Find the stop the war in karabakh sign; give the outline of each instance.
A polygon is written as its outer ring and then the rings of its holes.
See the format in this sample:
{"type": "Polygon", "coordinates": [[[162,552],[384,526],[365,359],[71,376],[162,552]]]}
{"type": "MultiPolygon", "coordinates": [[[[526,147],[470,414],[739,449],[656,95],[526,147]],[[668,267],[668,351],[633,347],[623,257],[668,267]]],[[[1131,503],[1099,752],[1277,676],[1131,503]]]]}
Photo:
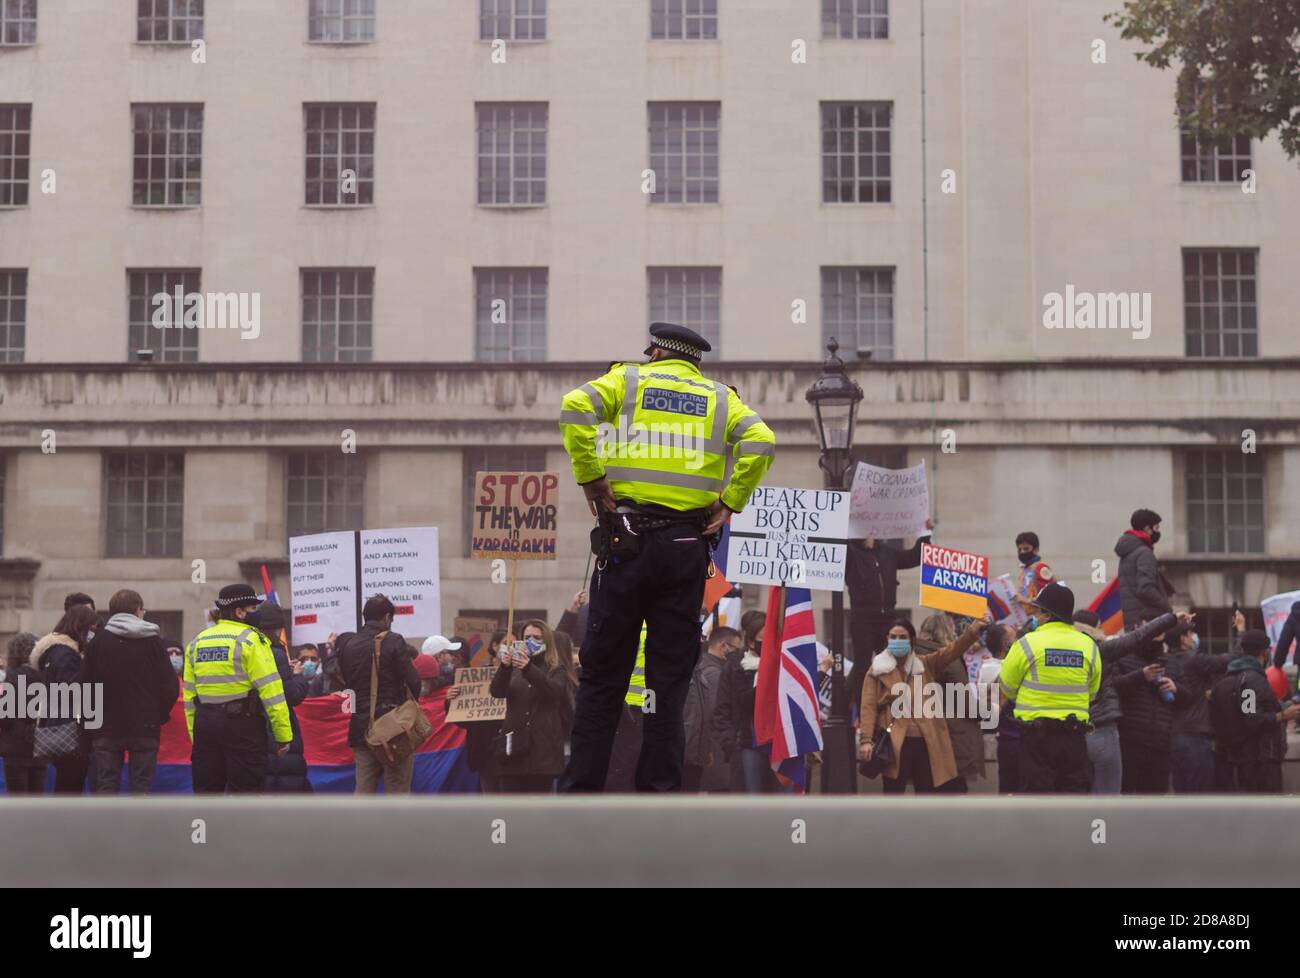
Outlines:
{"type": "Polygon", "coordinates": [[[923,542],[921,547],[920,604],[925,607],[976,617],[982,616],[988,608],[988,558],[923,542]]]}
{"type": "Polygon", "coordinates": [[[556,559],[557,515],[559,476],[550,472],[478,472],[476,482],[471,519],[471,556],[484,558],[556,559]]]}

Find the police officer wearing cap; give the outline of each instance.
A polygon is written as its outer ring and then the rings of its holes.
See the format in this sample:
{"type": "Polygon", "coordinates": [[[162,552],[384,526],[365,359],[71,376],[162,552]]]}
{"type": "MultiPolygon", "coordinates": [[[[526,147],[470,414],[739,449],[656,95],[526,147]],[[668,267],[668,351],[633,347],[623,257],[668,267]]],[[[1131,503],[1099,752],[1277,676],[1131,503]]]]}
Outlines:
{"type": "Polygon", "coordinates": [[[716,536],[733,513],[741,511],[774,460],[775,435],[731,387],[702,375],[698,363],[711,344],[681,324],[653,323],[647,363],[615,363],[606,374],[566,394],[561,405],[560,426],[574,472],[599,523],[593,534],[594,570],[588,628],[580,655],[582,674],[576,701],[569,763],[558,784],[559,791],[603,791],[613,740],[636,661],[642,622],[646,624],[643,740],[635,777],[637,791],[679,791],[684,760],[683,712],[687,689],[700,650],[700,611],[716,536]],[[735,459],[731,479],[724,483],[728,453],[735,459]]]}
{"type": "Polygon", "coordinates": [[[248,622],[249,614],[263,601],[248,584],[236,584],[223,587],[216,602],[218,621],[195,637],[185,651],[182,690],[186,720],[192,743],[192,777],[194,793],[242,793],[263,791],[268,765],[266,717],[277,745],[273,749],[284,755],[292,740],[291,720],[280,675],[267,637],[248,622]]]}
{"type": "Polygon", "coordinates": [[[1053,582],[1039,590],[1031,605],[1039,624],[1010,648],[1001,667],[1000,682],[1005,700],[1014,701],[1014,718],[1023,725],[1020,762],[1022,791],[1040,793],[1088,793],[1091,781],[1086,735],[1090,728],[1090,706],[1101,682],[1102,660],[1095,640],[1073,627],[1074,594],[1062,584],[1053,582]]]}

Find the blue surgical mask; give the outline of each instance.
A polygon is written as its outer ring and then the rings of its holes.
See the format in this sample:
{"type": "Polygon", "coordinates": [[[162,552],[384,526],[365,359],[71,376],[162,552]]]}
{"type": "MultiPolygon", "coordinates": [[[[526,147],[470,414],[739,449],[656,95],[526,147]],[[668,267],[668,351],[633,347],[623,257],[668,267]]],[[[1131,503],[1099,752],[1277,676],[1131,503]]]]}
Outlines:
{"type": "Polygon", "coordinates": [[[180,654],[172,654],[170,657],[171,664],[174,670],[178,674],[182,672],[183,659],[180,654]]]}
{"type": "Polygon", "coordinates": [[[1031,616],[1027,623],[1027,630],[1032,632],[1038,628],[1040,623],[1036,616],[1031,616]]]}
{"type": "Polygon", "coordinates": [[[543,641],[535,637],[529,637],[525,639],[526,649],[530,655],[536,655],[544,651],[545,645],[543,641]]]}
{"type": "Polygon", "coordinates": [[[1198,652],[1201,644],[1198,633],[1191,633],[1191,648],[1193,652],[1198,652]]]}
{"type": "Polygon", "coordinates": [[[316,674],[318,670],[318,663],[314,660],[308,660],[304,662],[303,673],[307,678],[313,678],[316,674]]]}
{"type": "Polygon", "coordinates": [[[889,639],[887,645],[887,651],[896,658],[903,657],[909,654],[911,650],[911,644],[909,640],[905,639],[889,639]]]}

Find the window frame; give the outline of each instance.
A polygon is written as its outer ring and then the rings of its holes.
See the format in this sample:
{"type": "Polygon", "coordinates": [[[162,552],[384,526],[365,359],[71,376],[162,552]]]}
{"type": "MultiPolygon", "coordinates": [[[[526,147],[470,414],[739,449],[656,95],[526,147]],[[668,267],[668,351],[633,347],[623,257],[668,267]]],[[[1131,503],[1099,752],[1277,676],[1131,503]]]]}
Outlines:
{"type": "Polygon", "coordinates": [[[103,548],[104,559],[177,559],[184,555],[185,452],[181,451],[133,450],[104,451],[102,466],[104,527],[103,548]],[[141,526],[138,531],[128,529],[114,530],[114,511],[134,504],[129,501],[118,503],[113,502],[115,480],[129,483],[133,479],[142,479],[141,526]],[[160,529],[150,521],[149,483],[150,479],[163,479],[165,495],[171,495],[167,488],[174,479],[178,498],[176,503],[164,498],[164,524],[160,529]],[[133,476],[130,472],[116,477],[111,470],[115,461],[120,460],[128,464],[136,459],[144,459],[146,470],[143,476],[133,476]],[[143,552],[129,552],[136,548],[123,547],[121,551],[114,548],[114,537],[120,533],[125,543],[127,533],[139,533],[143,552]],[[177,471],[154,475],[147,471],[150,463],[156,460],[177,463],[177,471]],[[164,544],[160,552],[151,552],[149,545],[150,534],[163,534],[164,544]],[[174,512],[175,526],[168,525],[174,512]],[[174,535],[174,547],[168,546],[172,541],[174,535]]]}
{"type": "MultiPolygon", "coordinates": [[[[821,345],[823,349],[831,336],[835,336],[839,344],[840,355],[848,360],[892,361],[897,355],[898,326],[897,307],[897,267],[890,265],[821,265],[819,271],[821,298],[821,345]],[[888,274],[889,327],[889,344],[887,348],[877,345],[870,348],[872,352],[870,358],[862,357],[861,330],[869,322],[874,325],[881,320],[854,319],[853,346],[848,345],[841,324],[846,321],[841,317],[831,321],[827,275],[835,272],[843,294],[843,276],[853,272],[859,281],[863,272],[872,273],[878,286],[880,274],[888,274]]],[[[886,293],[875,291],[864,294],[855,288],[853,294],[856,311],[861,311],[866,301],[879,302],[886,293]]]]}
{"type": "Polygon", "coordinates": [[[24,209],[30,206],[31,188],[31,172],[32,102],[0,102],[0,210],[24,209]],[[17,142],[24,137],[26,142],[26,152],[19,154],[17,142]],[[6,122],[5,113],[12,113],[12,119],[8,121],[9,128],[5,128],[6,122]],[[20,168],[25,172],[20,179],[16,174],[20,168]],[[25,129],[20,127],[25,114],[25,129]]]}
{"type": "MultiPolygon", "coordinates": [[[[157,329],[152,320],[155,313],[154,300],[161,293],[172,299],[176,285],[182,285],[185,296],[194,291],[202,295],[202,269],[195,267],[164,268],[160,267],[138,268],[128,267],[126,271],[127,353],[128,362],[137,362],[139,349],[149,349],[154,353],[153,361],[161,363],[199,363],[201,329],[170,325],[160,331],[164,337],[176,333],[181,341],[169,348],[160,337],[158,345],[138,346],[133,342],[137,327],[144,329],[144,336],[148,338],[150,329],[157,329]],[[138,321],[133,318],[133,304],[137,299],[144,302],[146,309],[145,320],[138,321]],[[143,276],[144,292],[134,291],[135,276],[143,276]],[[163,280],[159,287],[151,287],[149,276],[162,276],[163,280]],[[193,355],[172,356],[166,355],[169,350],[193,355]],[[192,342],[184,342],[192,337],[192,342]]],[[[171,324],[173,310],[169,302],[166,316],[171,324]]]]}
{"type": "Polygon", "coordinates": [[[821,9],[822,39],[855,41],[870,40],[890,40],[891,11],[888,0],[822,0],[821,9]],[[884,34],[858,33],[860,23],[874,24],[882,20],[884,24],[884,34]],[[848,7],[847,16],[854,24],[853,33],[847,35],[843,33],[843,25],[846,14],[842,7],[848,7]],[[877,3],[883,4],[884,8],[883,14],[877,12],[873,9],[864,12],[860,9],[863,5],[874,8],[877,3]],[[834,25],[834,33],[828,30],[829,25],[834,25]]]}
{"type": "MultiPolygon", "coordinates": [[[[315,209],[348,209],[372,207],[376,204],[377,178],[377,102],[303,102],[304,157],[303,182],[303,206],[315,209]],[[311,200],[313,186],[324,188],[332,183],[323,176],[311,177],[311,163],[313,159],[334,162],[336,175],[332,182],[335,189],[334,200],[311,200]],[[312,112],[334,110],[340,114],[337,129],[311,129],[312,112]],[[352,168],[357,171],[356,201],[344,200],[341,176],[343,170],[352,168]],[[343,146],[348,134],[356,134],[357,149],[349,157],[343,146]],[[349,109],[358,110],[357,125],[352,129],[346,124],[343,113],[349,109]],[[312,132],[318,133],[321,146],[317,153],[312,152],[312,132]],[[329,137],[334,137],[336,147],[332,153],[326,151],[324,144],[329,137]],[[369,153],[362,152],[361,145],[367,132],[370,138],[369,153]],[[362,162],[369,159],[368,177],[362,175],[362,162]],[[365,128],[365,114],[369,111],[369,129],[365,128]],[[368,187],[368,200],[362,190],[368,187]]],[[[320,172],[325,169],[322,161],[320,172]]]]}
{"type": "Polygon", "coordinates": [[[166,102],[134,102],[130,104],[132,145],[131,192],[131,207],[148,210],[177,210],[202,207],[203,136],[205,116],[204,103],[166,102]],[[159,131],[151,125],[143,129],[139,128],[140,113],[147,112],[151,114],[159,111],[167,112],[165,128],[159,131]],[[165,142],[162,154],[153,153],[152,144],[143,156],[139,152],[139,142],[142,137],[149,143],[159,136],[165,142]],[[163,190],[163,202],[137,199],[142,185],[148,198],[160,183],[163,190]],[[172,153],[172,141],[180,135],[187,145],[183,153],[172,153]],[[183,127],[174,128],[174,114],[177,110],[186,113],[183,127]],[[179,178],[171,176],[175,161],[181,161],[184,175],[179,178]],[[142,160],[149,161],[145,178],[137,178],[137,171],[142,160]],[[192,154],[187,143],[197,133],[198,151],[192,154]],[[171,200],[171,188],[179,183],[181,200],[171,200]],[[154,176],[154,160],[162,160],[162,177],[154,176]],[[192,110],[198,113],[198,129],[191,127],[193,119],[188,115],[192,110]],[[187,199],[191,184],[195,189],[196,199],[187,199]],[[190,177],[190,169],[197,165],[197,176],[190,177]]]}
{"type": "Polygon", "coordinates": [[[678,41],[690,43],[705,42],[716,42],[720,40],[720,16],[718,0],[649,0],[649,38],[651,42],[668,41],[678,41]],[[689,34],[691,24],[697,25],[701,33],[694,37],[689,34]],[[664,33],[656,34],[657,20],[662,20],[664,33]],[[712,36],[705,34],[704,30],[711,21],[712,36]],[[712,6],[712,14],[705,10],[706,6],[712,6]],[[681,33],[670,33],[676,27],[681,33]],[[674,5],[678,8],[677,12],[671,10],[674,5]]]}
{"type": "Polygon", "coordinates": [[[479,41],[493,42],[503,40],[512,43],[539,43],[548,40],[549,26],[549,11],[546,0],[479,0],[479,41]],[[517,30],[520,20],[533,22],[541,20],[542,36],[518,37],[517,30]],[[485,34],[485,27],[490,18],[499,21],[503,17],[509,17],[511,25],[509,34],[499,33],[485,34]],[[521,14],[517,8],[523,3],[530,3],[530,11],[526,14],[521,14]],[[508,14],[502,14],[499,9],[500,4],[509,4],[512,11],[508,14]],[[484,12],[488,3],[498,5],[491,14],[484,12]],[[540,16],[533,8],[538,4],[542,5],[540,16]]]}
{"type": "Polygon", "coordinates": [[[890,205],[894,204],[892,167],[894,102],[886,100],[823,100],[819,103],[820,127],[821,204],[834,206],[890,205]],[[837,118],[845,109],[852,110],[854,117],[852,125],[845,128],[837,118]],[[838,193],[846,184],[852,188],[852,199],[845,200],[838,193]],[[872,199],[862,199],[863,184],[870,184],[872,199]],[[847,153],[841,148],[846,135],[851,138],[852,146],[847,153]],[[842,171],[847,160],[853,172],[847,178],[842,171]],[[882,133],[887,144],[883,152],[877,148],[882,133]],[[885,126],[879,125],[878,113],[882,111],[886,114],[885,126]],[[828,137],[832,137],[837,144],[834,150],[827,149],[828,137]],[[863,172],[864,161],[870,162],[872,172],[868,175],[863,172]],[[831,161],[836,161],[834,177],[827,173],[831,161]],[[863,141],[870,138],[871,150],[864,152],[863,141]],[[882,176],[879,171],[882,159],[888,171],[882,176]],[[864,124],[864,114],[869,115],[871,124],[864,124]],[[882,199],[879,195],[882,185],[886,196],[882,199]],[[831,188],[836,188],[836,197],[831,197],[831,188]]]}
{"type": "Polygon", "coordinates": [[[10,10],[20,10],[23,0],[0,0],[0,49],[32,47],[39,42],[39,0],[31,0],[34,13],[30,18],[9,14],[10,10]],[[15,27],[15,32],[21,37],[22,29],[25,25],[30,26],[30,40],[7,41],[11,27],[15,27]]]}
{"type": "Polygon", "coordinates": [[[656,100],[647,102],[648,166],[655,176],[655,193],[647,195],[650,206],[677,205],[721,205],[721,128],[722,102],[713,100],[656,100]],[[692,134],[698,134],[702,143],[709,133],[716,139],[716,149],[712,156],[703,147],[696,153],[691,152],[690,146],[692,134]],[[714,124],[711,128],[703,117],[697,126],[686,116],[691,109],[713,112],[714,124]],[[687,176],[693,167],[706,171],[709,159],[715,160],[714,175],[687,176]],[[668,178],[671,160],[680,160],[680,175],[673,175],[679,183],[670,183],[668,178]],[[672,119],[656,120],[656,111],[674,113],[672,119]],[[656,150],[657,133],[665,144],[662,149],[656,150]],[[690,199],[697,192],[702,199],[690,199]],[[674,144],[671,148],[666,145],[670,138],[674,144]]]}
{"type": "Polygon", "coordinates": [[[0,283],[5,287],[0,293],[0,364],[25,362],[27,331],[27,313],[29,286],[29,270],[25,268],[0,268],[0,283]],[[10,318],[14,304],[21,304],[21,319],[10,318]],[[19,332],[19,345],[14,345],[13,333],[16,328],[19,332]],[[21,296],[13,286],[14,281],[21,284],[21,296]]]}
{"type": "MultiPolygon", "coordinates": [[[[480,363],[537,363],[546,361],[549,336],[549,266],[473,266],[472,271],[474,356],[480,363]],[[527,274],[529,286],[536,286],[535,276],[540,276],[540,300],[543,306],[540,321],[541,342],[538,349],[532,344],[515,343],[514,319],[515,302],[525,301],[531,303],[538,299],[539,293],[533,290],[521,293],[517,286],[521,274],[527,274]],[[487,299],[504,298],[507,302],[507,324],[491,323],[491,300],[488,305],[488,320],[485,324],[480,318],[480,311],[483,300],[481,276],[508,276],[504,294],[491,295],[487,299]],[[485,342],[484,327],[490,329],[503,324],[510,333],[504,348],[507,355],[499,357],[493,352],[498,345],[485,342]],[[521,351],[530,355],[520,357],[521,351]]],[[[528,319],[520,328],[527,328],[533,321],[528,319]]]]}
{"type": "MultiPolygon", "coordinates": [[[[530,209],[547,207],[549,185],[549,103],[544,101],[514,102],[485,101],[475,103],[475,120],[476,206],[503,209],[530,209]],[[485,182],[483,171],[485,161],[495,162],[503,159],[507,161],[509,174],[505,179],[511,200],[484,200],[485,182]],[[539,132],[542,143],[541,153],[518,153],[516,143],[522,136],[531,141],[539,132]],[[522,184],[531,187],[540,182],[541,200],[516,200],[516,186],[522,184]],[[530,169],[540,157],[543,176],[539,178],[532,175],[522,177],[518,175],[519,164],[526,160],[530,169]],[[517,112],[526,108],[531,114],[540,111],[541,117],[539,128],[535,115],[521,126],[517,112]],[[503,111],[509,114],[505,130],[495,127],[503,111]],[[493,151],[485,156],[483,142],[489,133],[493,151]],[[508,143],[508,152],[502,153],[497,151],[503,135],[508,143]],[[490,114],[493,128],[485,127],[485,116],[490,114]]],[[[486,181],[489,188],[495,188],[499,182],[495,173],[486,181]]]]}
{"type": "Polygon", "coordinates": [[[370,465],[366,453],[345,453],[336,448],[308,449],[286,451],[284,458],[284,514],[286,538],[330,532],[344,532],[365,529],[366,484],[370,465]],[[295,506],[300,516],[307,517],[309,508],[319,508],[321,529],[315,529],[316,522],[305,522],[295,525],[295,506]],[[315,462],[324,462],[324,472],[319,474],[307,471],[295,475],[295,462],[301,462],[306,470],[315,462]],[[341,502],[329,500],[331,480],[340,480],[344,498],[341,502]],[[314,503],[310,498],[308,482],[319,482],[321,486],[320,500],[314,503]],[[293,488],[296,479],[303,484],[303,499],[295,502],[293,488]],[[344,509],[342,521],[330,520],[332,506],[344,509]],[[332,472],[331,468],[336,464],[351,471],[332,472]]]}
{"type": "Polygon", "coordinates": [[[137,26],[135,43],[155,47],[192,47],[194,40],[205,40],[206,12],[204,0],[137,0],[136,17],[137,26]],[[155,30],[159,23],[164,24],[168,37],[163,39],[141,37],[141,33],[146,23],[152,24],[155,30]],[[190,24],[197,21],[199,33],[183,38],[174,37],[177,24],[190,24]],[[189,10],[189,4],[198,4],[198,16],[188,14],[176,15],[177,4],[183,4],[189,10]],[[152,13],[147,15],[142,12],[146,4],[150,6],[152,13]],[[159,15],[157,11],[159,5],[165,6],[166,13],[159,15]]]}
{"type": "Polygon", "coordinates": [[[722,307],[724,291],[724,268],[718,265],[665,265],[646,267],[647,324],[658,321],[673,322],[688,326],[709,341],[712,349],[704,355],[704,359],[717,360],[722,358],[722,307]],[[710,302],[716,297],[716,321],[710,321],[699,315],[691,315],[690,310],[693,301],[702,305],[710,302]],[[712,293],[713,280],[705,280],[709,273],[716,273],[716,289],[712,293]]]}
{"type": "Polygon", "coordinates": [[[377,0],[354,0],[369,5],[369,13],[351,15],[347,14],[347,5],[351,0],[307,0],[307,30],[306,43],[326,45],[351,46],[376,43],[378,37],[377,8],[377,0]],[[343,36],[337,38],[312,36],[314,26],[318,23],[332,23],[336,20],[342,34],[346,34],[346,29],[349,21],[364,23],[367,18],[370,23],[370,37],[348,39],[343,36]],[[319,4],[327,4],[333,2],[338,3],[340,12],[336,15],[315,12],[319,4]]]}
{"type": "Polygon", "coordinates": [[[1268,467],[1264,456],[1257,453],[1244,453],[1237,447],[1186,448],[1182,454],[1183,478],[1183,504],[1188,554],[1199,556],[1262,556],[1267,554],[1268,514],[1268,467]],[[1234,497],[1231,492],[1234,480],[1238,480],[1245,491],[1243,495],[1234,497]],[[1242,522],[1234,523],[1231,517],[1233,507],[1241,508],[1242,522]],[[1231,540],[1234,532],[1242,534],[1242,547],[1234,547],[1231,540]],[[1211,547],[1213,535],[1217,532],[1222,540],[1222,547],[1211,547]],[[1250,517],[1252,506],[1258,508],[1259,522],[1253,522],[1250,517]],[[1194,492],[1194,481],[1197,477],[1204,481],[1198,492],[1194,492]],[[1257,498],[1251,498],[1250,484],[1258,485],[1257,498]],[[1211,488],[1211,479],[1219,494],[1217,500],[1211,488]],[[1212,520],[1211,507],[1219,510],[1212,520]],[[1257,541],[1252,541],[1251,533],[1258,533],[1257,541]],[[1217,470],[1211,471],[1211,461],[1217,465],[1217,470]],[[1252,542],[1259,544],[1252,550],[1252,542]]]}
{"type": "Polygon", "coordinates": [[[374,361],[375,288],[376,268],[368,266],[343,266],[309,267],[299,269],[300,297],[299,308],[301,361],[305,363],[369,363],[374,361]],[[333,276],[334,292],[317,291],[310,297],[318,303],[316,319],[308,319],[308,276],[333,276]],[[324,358],[319,354],[323,347],[318,330],[326,326],[333,327],[333,358],[324,358]],[[355,354],[364,352],[364,356],[340,357],[345,348],[339,342],[344,326],[349,326],[354,330],[354,342],[345,349],[355,354]],[[320,319],[321,299],[334,299],[336,316],[331,320],[320,319]],[[315,344],[316,356],[308,357],[308,326],[315,326],[318,331],[315,344]],[[344,276],[354,276],[354,291],[347,293],[343,292],[344,276]],[[343,310],[346,302],[353,302],[354,317],[350,320],[343,319],[343,310]],[[368,301],[370,310],[368,320],[361,317],[360,304],[368,301]],[[364,347],[355,338],[362,329],[366,330],[368,342],[364,347]],[[368,284],[369,293],[361,291],[361,287],[368,284]]]}
{"type": "Polygon", "coordinates": [[[1260,358],[1260,249],[1251,247],[1185,247],[1181,249],[1184,346],[1184,355],[1190,359],[1231,360],[1252,360],[1260,358]],[[1206,258],[1213,258],[1215,266],[1212,279],[1206,276],[1204,265],[1206,258]],[[1219,353],[1206,353],[1207,338],[1214,338],[1219,353]],[[1229,284],[1237,297],[1230,304],[1223,298],[1229,284]],[[1235,339],[1236,353],[1224,352],[1229,338],[1235,339]],[[1225,325],[1230,311],[1237,325],[1230,327],[1225,325]],[[1250,273],[1242,271],[1243,259],[1249,259],[1250,273]],[[1193,258],[1198,269],[1194,276],[1189,270],[1193,258]],[[1235,270],[1227,270],[1224,260],[1230,258],[1235,270]],[[1212,329],[1205,328],[1211,312],[1214,323],[1212,329]],[[1193,282],[1196,287],[1196,302],[1191,299],[1193,282]],[[1242,325],[1248,317],[1252,321],[1249,326],[1242,325]],[[1207,291],[1215,294],[1212,300],[1207,295],[1207,291]],[[1251,295],[1249,300],[1242,295],[1247,292],[1251,295]]]}

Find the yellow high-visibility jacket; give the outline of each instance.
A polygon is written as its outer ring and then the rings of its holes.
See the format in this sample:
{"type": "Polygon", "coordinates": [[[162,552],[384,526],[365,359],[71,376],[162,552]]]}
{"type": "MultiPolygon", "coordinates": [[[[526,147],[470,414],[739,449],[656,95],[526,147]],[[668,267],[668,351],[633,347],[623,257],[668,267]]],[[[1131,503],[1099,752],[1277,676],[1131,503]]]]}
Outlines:
{"type": "Polygon", "coordinates": [[[275,740],[282,744],[292,741],[291,721],[282,682],[274,658],[269,640],[256,628],[234,620],[222,619],[195,637],[186,650],[182,683],[182,692],[188,733],[193,741],[196,703],[218,704],[231,702],[246,698],[251,690],[256,690],[269,718],[275,740]]]}
{"type": "Polygon", "coordinates": [[[770,428],[727,385],[705,378],[696,365],[684,359],[667,359],[644,364],[616,364],[604,375],[569,392],[563,399],[559,422],[576,481],[581,485],[606,476],[616,497],[681,510],[705,508],[719,497],[730,510],[740,512],[774,461],[776,439],[770,428]],[[726,456],[730,448],[736,459],[729,484],[724,487],[726,456]]]}

